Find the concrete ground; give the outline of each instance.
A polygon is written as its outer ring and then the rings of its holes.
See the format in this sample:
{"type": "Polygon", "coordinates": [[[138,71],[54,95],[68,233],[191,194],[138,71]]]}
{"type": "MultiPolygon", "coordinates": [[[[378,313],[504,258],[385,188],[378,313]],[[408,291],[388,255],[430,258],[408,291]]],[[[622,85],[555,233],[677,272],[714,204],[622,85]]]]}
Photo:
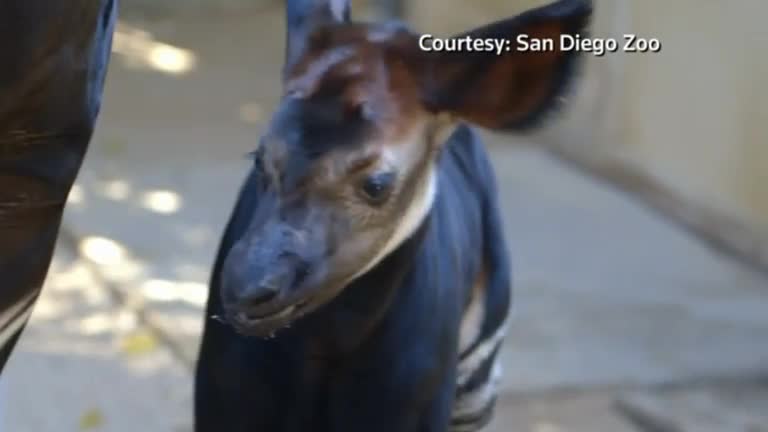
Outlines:
{"type": "MultiPolygon", "coordinates": [[[[82,172],[70,198],[58,251],[43,295],[24,336],[4,375],[7,399],[4,430],[16,432],[117,431],[178,432],[191,430],[191,370],[196,353],[208,275],[219,237],[249,162],[243,156],[253,147],[278,91],[280,11],[222,18],[123,22],[118,33],[99,127],[82,172]]],[[[713,252],[629,198],[573,172],[549,158],[528,141],[489,135],[489,148],[498,173],[508,240],[513,252],[515,296],[514,317],[504,352],[505,376],[497,416],[489,431],[551,432],[698,431],[739,432],[768,430],[768,280],[732,260],[713,252]]]]}

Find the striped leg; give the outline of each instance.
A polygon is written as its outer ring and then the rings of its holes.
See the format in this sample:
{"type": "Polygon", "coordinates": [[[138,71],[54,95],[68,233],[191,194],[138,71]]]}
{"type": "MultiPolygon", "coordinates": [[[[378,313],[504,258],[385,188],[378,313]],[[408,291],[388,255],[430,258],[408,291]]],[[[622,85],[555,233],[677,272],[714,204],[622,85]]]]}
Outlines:
{"type": "Polygon", "coordinates": [[[492,419],[502,373],[499,355],[506,333],[512,296],[510,258],[507,252],[497,199],[497,189],[492,164],[483,154],[479,159],[480,170],[490,174],[482,191],[485,197],[483,207],[483,264],[476,277],[462,318],[459,341],[459,359],[455,399],[450,432],[473,432],[482,430],[492,419]]]}
{"type": "Polygon", "coordinates": [[[492,417],[502,373],[502,367],[500,363],[499,354],[506,330],[506,323],[504,323],[490,337],[480,340],[468,351],[461,356],[458,367],[457,390],[452,416],[451,432],[474,432],[480,430],[489,423],[492,417]]]}

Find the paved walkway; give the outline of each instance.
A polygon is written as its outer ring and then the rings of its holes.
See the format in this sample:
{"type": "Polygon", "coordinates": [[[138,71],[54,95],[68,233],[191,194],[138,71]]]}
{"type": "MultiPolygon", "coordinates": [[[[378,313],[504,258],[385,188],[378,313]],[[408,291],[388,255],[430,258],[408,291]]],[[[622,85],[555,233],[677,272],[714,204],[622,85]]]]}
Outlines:
{"type": "MultiPolygon", "coordinates": [[[[277,63],[259,63],[256,53],[276,48],[263,34],[277,34],[278,16],[255,22],[245,17],[221,21],[146,24],[150,34],[123,27],[123,38],[138,35],[140,42],[122,40],[108,82],[103,116],[86,164],[72,195],[64,224],[64,234],[43,297],[5,376],[10,392],[6,431],[20,432],[113,431],[182,432],[190,429],[191,367],[196,353],[209,268],[240,181],[249,166],[244,154],[253,147],[269,106],[276,96],[277,63]],[[166,51],[179,62],[164,69],[140,56],[141,50],[161,40],[190,51],[166,51]],[[242,40],[255,41],[246,56],[242,40]],[[191,68],[189,73],[178,73],[181,64],[191,68]]],[[[767,426],[768,397],[762,380],[768,373],[768,281],[735,262],[712,252],[631,200],[568,170],[532,148],[516,146],[509,138],[490,137],[490,147],[498,172],[508,236],[514,258],[515,305],[512,327],[504,354],[506,374],[494,432],[621,432],[652,426],[649,430],[699,432],[703,410],[711,415],[706,422],[722,432],[758,431],[767,426]],[[737,407],[723,402],[740,394],[745,402],[737,407]]]]}
{"type": "Polygon", "coordinates": [[[6,399],[4,422],[0,427],[3,432],[135,431],[172,432],[189,430],[191,385],[189,373],[153,335],[131,310],[116,302],[91,270],[89,264],[64,245],[59,248],[43,295],[39,301],[23,338],[4,372],[6,399]]]}

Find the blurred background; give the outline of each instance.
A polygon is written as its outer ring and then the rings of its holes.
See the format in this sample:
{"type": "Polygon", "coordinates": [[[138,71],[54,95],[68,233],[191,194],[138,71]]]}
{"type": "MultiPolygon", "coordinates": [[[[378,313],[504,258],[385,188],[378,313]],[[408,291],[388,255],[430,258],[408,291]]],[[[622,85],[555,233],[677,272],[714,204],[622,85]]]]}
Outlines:
{"type": "MultiPolygon", "coordinates": [[[[504,354],[505,376],[496,418],[488,432],[768,432],[768,58],[765,2],[597,0],[593,36],[621,38],[626,32],[662,41],[661,53],[588,56],[582,75],[564,111],[544,130],[528,136],[501,136],[485,133],[499,179],[507,235],[513,257],[515,302],[504,354]]],[[[202,322],[209,270],[225,223],[249,163],[245,156],[254,146],[278,96],[283,37],[283,2],[268,0],[124,0],[100,121],[81,174],[71,193],[57,253],[43,295],[3,377],[3,392],[13,394],[1,419],[12,432],[121,431],[191,432],[192,373],[202,322]]],[[[374,0],[352,2],[356,16],[400,15],[418,30],[446,36],[511,15],[545,1],[519,0],[374,0]]]]}

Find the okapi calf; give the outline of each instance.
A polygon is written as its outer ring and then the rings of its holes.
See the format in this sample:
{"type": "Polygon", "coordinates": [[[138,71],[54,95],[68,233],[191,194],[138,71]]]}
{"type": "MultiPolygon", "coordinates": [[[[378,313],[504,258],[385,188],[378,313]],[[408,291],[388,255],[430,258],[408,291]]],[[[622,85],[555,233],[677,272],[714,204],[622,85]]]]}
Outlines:
{"type": "Polygon", "coordinates": [[[224,234],[213,272],[207,315],[222,318],[206,321],[196,376],[196,432],[435,432],[480,430],[492,417],[500,372],[498,358],[510,304],[510,268],[498,206],[495,177],[481,141],[464,122],[501,131],[521,131],[538,124],[562,97],[575,68],[576,51],[520,52],[513,48],[516,35],[559,39],[561,34],[582,35],[592,10],[588,1],[562,1],[474,30],[462,36],[511,40],[511,50],[500,55],[488,52],[433,52],[419,48],[419,35],[396,23],[350,23],[347,1],[287,0],[287,44],[283,78],[284,94],[256,151],[251,169],[224,234]]]}

